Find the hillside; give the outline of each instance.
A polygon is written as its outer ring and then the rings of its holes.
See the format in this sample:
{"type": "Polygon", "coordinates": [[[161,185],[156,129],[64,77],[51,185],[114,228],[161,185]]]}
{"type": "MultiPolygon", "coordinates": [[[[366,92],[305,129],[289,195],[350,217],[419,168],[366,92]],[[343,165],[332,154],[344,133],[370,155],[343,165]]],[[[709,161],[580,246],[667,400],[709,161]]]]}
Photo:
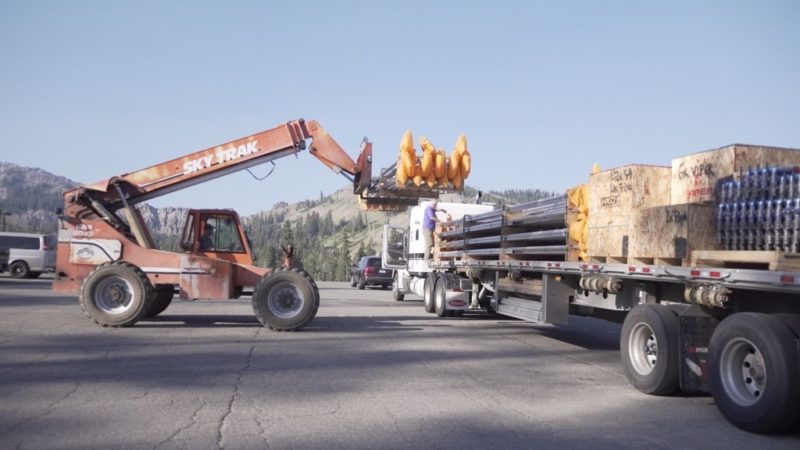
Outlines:
{"type": "MultiPolygon", "coordinates": [[[[319,280],[345,280],[349,275],[350,265],[362,255],[379,254],[383,225],[405,226],[407,218],[405,213],[361,212],[349,185],[329,195],[292,204],[280,202],[270,209],[241,218],[252,242],[258,265],[266,267],[277,267],[281,260],[280,247],[288,242],[294,244],[296,264],[303,267],[319,280]]],[[[12,214],[6,217],[6,230],[55,233],[57,226],[55,210],[62,206],[62,191],[78,186],[78,182],[35,168],[24,167],[9,163],[0,162],[0,209],[12,214]]],[[[140,207],[145,222],[152,232],[160,248],[175,251],[186,215],[186,208],[156,208],[143,203],[140,207]]],[[[551,195],[548,191],[526,190],[489,191],[483,194],[481,201],[499,205],[514,204],[551,195]]],[[[474,202],[478,191],[467,186],[463,193],[449,193],[442,196],[443,202],[474,202]]]]}
{"type": "Polygon", "coordinates": [[[57,228],[55,210],[63,205],[62,192],[80,184],[61,176],[58,176],[38,168],[29,168],[6,162],[0,162],[0,209],[4,213],[12,213],[5,216],[5,225],[7,230],[16,231],[41,231],[52,232],[57,228]]]}
{"type": "MultiPolygon", "coordinates": [[[[7,162],[0,162],[0,208],[6,215],[6,231],[55,233],[57,228],[56,210],[63,207],[62,192],[77,187],[82,183],[40,169],[22,166],[7,162]]],[[[186,214],[186,208],[156,208],[143,203],[140,207],[145,221],[154,234],[167,236],[180,234],[186,214]]]]}

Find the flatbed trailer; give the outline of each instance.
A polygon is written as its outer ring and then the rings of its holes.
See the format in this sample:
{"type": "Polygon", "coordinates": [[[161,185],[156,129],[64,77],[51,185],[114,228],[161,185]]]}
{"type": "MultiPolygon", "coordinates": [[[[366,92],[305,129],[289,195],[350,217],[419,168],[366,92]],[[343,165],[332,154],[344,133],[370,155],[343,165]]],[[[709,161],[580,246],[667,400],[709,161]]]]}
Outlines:
{"type": "MultiPolygon", "coordinates": [[[[535,323],[567,325],[569,314],[601,318],[622,323],[620,343],[621,361],[627,377],[637,390],[649,394],[710,393],[724,416],[739,428],[756,432],[780,432],[792,427],[800,420],[800,272],[748,267],[685,266],[612,260],[566,261],[566,197],[558,196],[504,209],[475,213],[464,212],[440,226],[432,260],[421,252],[419,238],[423,205],[412,208],[408,228],[386,226],[384,233],[384,266],[398,270],[394,288],[395,300],[403,300],[404,293],[413,292],[423,297],[426,310],[442,317],[460,316],[467,309],[478,309],[535,323]]],[[[449,210],[452,206],[439,204],[449,210]]]]}

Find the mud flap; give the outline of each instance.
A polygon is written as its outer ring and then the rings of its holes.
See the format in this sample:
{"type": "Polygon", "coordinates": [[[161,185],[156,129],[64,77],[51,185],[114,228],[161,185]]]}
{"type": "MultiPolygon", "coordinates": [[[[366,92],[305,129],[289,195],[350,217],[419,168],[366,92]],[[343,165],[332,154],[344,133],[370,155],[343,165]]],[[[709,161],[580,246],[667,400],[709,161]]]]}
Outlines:
{"type": "Polygon", "coordinates": [[[699,306],[693,305],[679,315],[679,324],[680,332],[679,336],[680,364],[679,384],[682,391],[688,393],[701,392],[705,393],[709,392],[708,377],[708,347],[714,331],[720,321],[706,312],[699,306]]]}

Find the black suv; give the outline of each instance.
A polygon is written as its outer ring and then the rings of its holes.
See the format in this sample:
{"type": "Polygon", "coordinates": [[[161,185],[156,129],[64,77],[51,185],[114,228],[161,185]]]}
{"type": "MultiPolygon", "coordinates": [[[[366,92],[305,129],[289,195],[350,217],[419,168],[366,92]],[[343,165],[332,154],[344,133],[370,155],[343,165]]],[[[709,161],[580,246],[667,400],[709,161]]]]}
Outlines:
{"type": "Polygon", "coordinates": [[[382,269],[381,257],[377,256],[365,256],[360,259],[357,264],[352,266],[351,279],[351,287],[358,287],[358,289],[363,289],[368,285],[379,285],[385,288],[391,287],[393,283],[393,269],[382,269]]]}

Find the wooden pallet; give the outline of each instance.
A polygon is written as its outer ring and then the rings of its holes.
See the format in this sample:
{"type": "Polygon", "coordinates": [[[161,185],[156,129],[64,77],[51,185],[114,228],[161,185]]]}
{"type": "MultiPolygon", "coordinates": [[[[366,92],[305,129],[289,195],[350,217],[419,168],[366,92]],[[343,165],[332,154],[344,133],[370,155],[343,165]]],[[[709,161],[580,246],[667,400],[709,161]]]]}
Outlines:
{"type": "Polygon", "coordinates": [[[780,271],[800,271],[800,254],[774,251],[692,251],[691,256],[690,265],[694,267],[701,266],[705,266],[735,268],[743,268],[764,269],[780,271]]]}
{"type": "Polygon", "coordinates": [[[613,264],[626,264],[630,266],[641,266],[645,265],[650,266],[659,266],[663,267],[678,266],[685,266],[689,263],[689,259],[671,258],[647,257],[630,257],[596,256],[590,256],[590,263],[613,264]]]}
{"type": "Polygon", "coordinates": [[[652,257],[649,258],[645,257],[628,257],[627,264],[633,266],[648,265],[652,266],[669,267],[678,267],[685,266],[689,263],[688,259],[674,258],[652,257]]]}
{"type": "Polygon", "coordinates": [[[603,256],[590,256],[589,259],[591,263],[610,264],[628,264],[628,257],[603,256]]]}

